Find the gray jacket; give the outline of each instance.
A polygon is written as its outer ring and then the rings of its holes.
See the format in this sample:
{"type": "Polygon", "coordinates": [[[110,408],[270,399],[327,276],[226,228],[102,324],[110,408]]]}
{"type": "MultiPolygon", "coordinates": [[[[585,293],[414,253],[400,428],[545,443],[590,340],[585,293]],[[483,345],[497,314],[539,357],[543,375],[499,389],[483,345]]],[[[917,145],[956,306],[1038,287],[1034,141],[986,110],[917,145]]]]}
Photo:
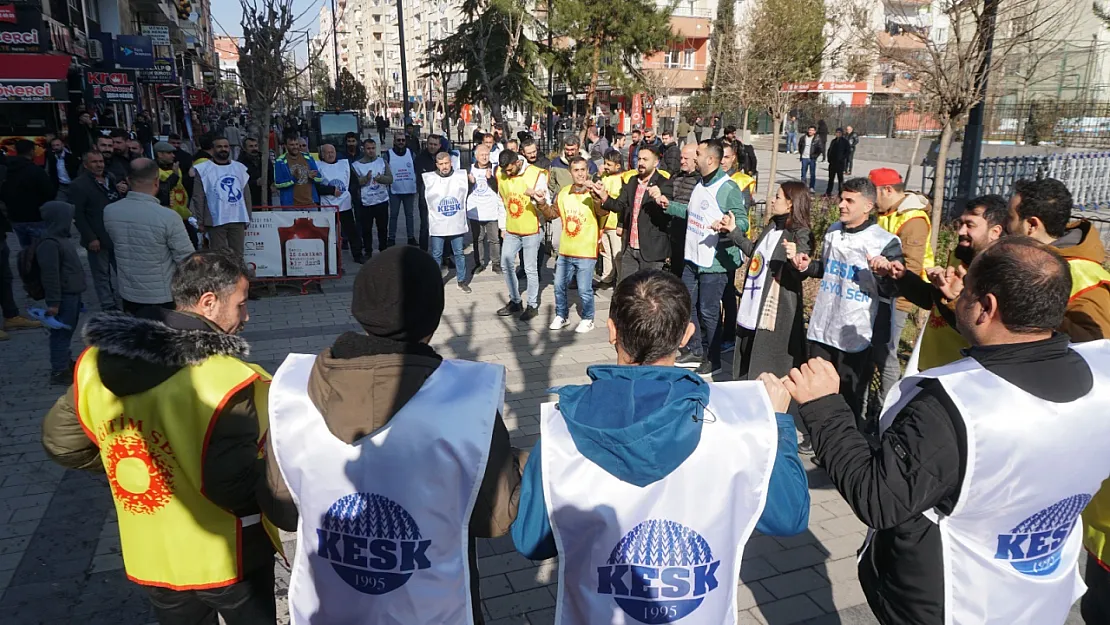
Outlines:
{"type": "Polygon", "coordinates": [[[74,212],[74,205],[60,201],[48,201],[40,209],[47,231],[36,249],[35,258],[38,263],[47,306],[58,306],[61,302],[63,294],[79,294],[86,290],[84,271],[77,253],[75,242],[70,236],[74,212]]]}
{"type": "Polygon", "coordinates": [[[108,205],[104,212],[105,226],[113,243],[119,278],[119,291],[122,298],[136,304],[160,304],[172,301],[170,283],[176,264],[194,251],[180,215],[162,206],[154,196],[132,190],[125,198],[108,205]]]}

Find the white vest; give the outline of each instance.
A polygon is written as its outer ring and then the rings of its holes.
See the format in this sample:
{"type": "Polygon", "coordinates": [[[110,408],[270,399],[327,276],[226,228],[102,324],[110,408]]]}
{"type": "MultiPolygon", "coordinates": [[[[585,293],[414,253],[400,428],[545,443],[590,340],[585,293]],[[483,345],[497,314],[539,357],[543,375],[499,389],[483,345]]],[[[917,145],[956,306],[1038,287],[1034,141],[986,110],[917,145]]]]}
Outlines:
{"type": "Polygon", "coordinates": [[[474,163],[469,170],[475,181],[473,190],[469,195],[467,201],[467,218],[481,221],[496,221],[504,210],[500,195],[491,189],[486,178],[486,170],[474,163]]]}
{"type": "Polygon", "coordinates": [[[878,256],[897,237],[875,224],[857,233],[844,233],[842,222],[836,222],[829,229],[825,237],[823,253],[824,273],[812,312],[807,335],[808,339],[827,345],[848,353],[859,353],[871,345],[873,325],[880,306],[893,306],[892,302],[878,296],[878,282],[869,267],[867,256],[878,256]]]}
{"type": "Polygon", "coordinates": [[[742,296],[737,315],[737,325],[750,330],[755,330],[758,324],[766,285],[770,284],[767,274],[769,270],[769,262],[783,235],[784,230],[773,230],[764,236],[748,264],[748,271],[744,283],[742,296]]]}
{"type": "Polygon", "coordinates": [[[369,173],[369,179],[366,184],[360,186],[360,196],[363,206],[367,207],[389,201],[389,191],[386,185],[382,185],[373,179],[384,174],[387,166],[383,158],[380,157],[369,163],[364,163],[360,161],[353,161],[351,165],[360,177],[366,177],[369,173]]]}
{"type": "Polygon", "coordinates": [[[444,177],[435,172],[425,172],[423,176],[428,213],[429,235],[434,236],[451,236],[465,234],[468,230],[468,226],[466,210],[468,183],[467,174],[455,169],[451,176],[444,177]]]}
{"type": "Polygon", "coordinates": [[[384,427],[349,446],[333,436],[306,393],[315,355],[290,354],[275,375],[270,390],[270,434],[279,467],[300,514],[289,596],[291,624],[328,623],[364,623],[460,625],[473,623],[468,560],[468,524],[483,479],[496,414],[504,405],[504,370],[503,366],[445,359],[416,394],[384,427]]]}
{"type": "Polygon", "coordinates": [[[731,382],[713,385],[699,444],[693,453],[667,477],[644,488],[621,481],[579,453],[555,404],[544,404],[541,409],[542,471],[545,501],[560,559],[556,625],[661,623],[680,622],[684,625],[720,625],[736,623],[736,586],[744,547],[765,507],[767,489],[777,449],[777,427],[770,400],[760,382],[731,382]]]}
{"type": "Polygon", "coordinates": [[[209,212],[211,216],[213,227],[233,223],[249,223],[250,219],[244,198],[243,189],[249,181],[249,175],[246,166],[237,161],[231,161],[223,166],[209,160],[193,166],[203,186],[209,212]]]}
{"type": "Polygon", "coordinates": [[[717,194],[721,187],[729,180],[727,176],[722,176],[722,178],[707,188],[700,180],[692,193],[688,206],[687,217],[687,227],[684,252],[684,258],[699,267],[707,268],[712,266],[719,238],[719,233],[711,228],[711,224],[721,219],[723,215],[717,200],[717,194]]]}
{"type": "Polygon", "coordinates": [[[339,212],[349,211],[352,207],[352,200],[350,192],[350,163],[346,160],[337,160],[333,165],[320,160],[317,163],[318,170],[323,180],[322,184],[335,187],[342,194],[338,197],[331,195],[320,194],[320,205],[336,207],[339,212]]]}
{"type": "Polygon", "coordinates": [[[390,151],[389,160],[389,164],[394,177],[394,181],[390,186],[390,192],[394,194],[414,194],[417,192],[416,175],[412,152],[406,148],[406,152],[403,156],[399,156],[394,152],[390,151]]]}
{"type": "Polygon", "coordinates": [[[1105,441],[1110,440],[1110,426],[1105,409],[1110,401],[1110,341],[1102,340],[1070,346],[1088,362],[1095,380],[1091,393],[1070,403],[1050,403],[1023,391],[983,368],[970,357],[905,379],[887,400],[879,430],[885,431],[902,408],[919,392],[919,380],[937,379],[958,410],[966,428],[967,468],[956,506],[948,517],[933,509],[924,515],[939,526],[943,551],[945,595],[945,625],[1059,624],[1065,621],[1071,605],[1086,591],[1076,566],[1082,551],[1082,522],[1080,514],[1110,472],[1110,456],[1105,451],[1105,441]]]}

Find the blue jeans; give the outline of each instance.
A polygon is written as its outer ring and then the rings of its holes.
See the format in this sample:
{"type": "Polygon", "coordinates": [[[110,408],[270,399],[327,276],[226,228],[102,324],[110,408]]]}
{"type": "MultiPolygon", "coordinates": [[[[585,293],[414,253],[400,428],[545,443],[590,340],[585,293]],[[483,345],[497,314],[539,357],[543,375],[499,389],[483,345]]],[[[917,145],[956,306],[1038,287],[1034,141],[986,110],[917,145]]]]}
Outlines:
{"type": "Polygon", "coordinates": [[[51,368],[51,373],[59,373],[68,371],[72,362],[71,343],[78,322],[81,306],[81,294],[63,293],[55,319],[71,327],[68,329],[49,329],[49,348],[51,368]]]}
{"type": "Polygon", "coordinates": [[[794,153],[797,149],[797,132],[787,132],[787,153],[794,153]]]}
{"type": "Polygon", "coordinates": [[[682,280],[691,294],[691,321],[696,329],[689,348],[691,352],[709,361],[715,368],[720,366],[723,329],[720,322],[721,302],[728,280],[728,274],[724,272],[718,273],[709,273],[689,262],[685,262],[682,280]]]}
{"type": "Polygon", "coordinates": [[[12,223],[12,228],[18,239],[21,249],[30,247],[34,241],[42,238],[45,234],[45,222],[28,222],[12,223]]]}
{"type": "Polygon", "coordinates": [[[807,158],[801,158],[801,181],[808,184],[809,191],[813,191],[815,189],[816,159],[807,158]],[[809,174],[808,183],[805,181],[807,180],[806,175],[808,169],[809,174]]]}
{"type": "Polygon", "coordinates": [[[555,281],[555,310],[557,316],[567,319],[569,314],[569,303],[567,297],[567,286],[571,278],[576,275],[579,295],[582,305],[581,316],[583,320],[594,320],[594,297],[592,280],[596,263],[596,259],[568,257],[559,255],[556,262],[555,281]]]}
{"type": "Polygon", "coordinates": [[[516,256],[523,248],[524,256],[524,267],[528,283],[527,288],[528,306],[538,308],[539,285],[538,254],[543,238],[542,231],[535,234],[524,236],[510,233],[506,233],[503,242],[501,263],[511,302],[520,304],[521,300],[518,281],[516,274],[516,256]]]}
{"type": "Polygon", "coordinates": [[[467,278],[467,270],[466,261],[463,250],[464,244],[464,235],[455,235],[453,236],[434,236],[430,237],[430,252],[438,267],[442,265],[442,261],[443,251],[445,243],[449,243],[454,259],[456,270],[457,280],[459,284],[463,284],[467,278]]]}
{"type": "Polygon", "coordinates": [[[389,200],[390,208],[387,240],[389,245],[395,244],[398,225],[398,217],[403,203],[404,209],[404,216],[406,224],[406,230],[409,240],[416,240],[417,231],[414,221],[414,210],[416,194],[391,194],[389,200]]]}

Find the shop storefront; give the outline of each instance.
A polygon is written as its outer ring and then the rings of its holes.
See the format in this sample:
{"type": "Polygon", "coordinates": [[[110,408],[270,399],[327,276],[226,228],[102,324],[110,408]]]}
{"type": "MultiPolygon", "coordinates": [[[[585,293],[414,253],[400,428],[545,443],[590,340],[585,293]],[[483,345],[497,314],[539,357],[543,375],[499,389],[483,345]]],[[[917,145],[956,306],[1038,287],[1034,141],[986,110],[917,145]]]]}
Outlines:
{"type": "Polygon", "coordinates": [[[71,62],[69,55],[48,55],[50,38],[46,31],[40,8],[29,4],[0,3],[0,147],[10,152],[15,141],[25,138],[34,141],[40,146],[39,157],[45,152],[46,136],[59,132],[65,115],[65,106],[69,101],[67,76],[71,62]]]}

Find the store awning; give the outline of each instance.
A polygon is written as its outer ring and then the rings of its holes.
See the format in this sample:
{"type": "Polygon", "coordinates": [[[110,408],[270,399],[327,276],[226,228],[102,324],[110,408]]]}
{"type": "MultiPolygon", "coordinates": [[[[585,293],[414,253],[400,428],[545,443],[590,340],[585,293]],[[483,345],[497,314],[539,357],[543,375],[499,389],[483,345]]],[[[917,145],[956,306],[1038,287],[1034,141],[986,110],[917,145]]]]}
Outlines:
{"type": "Polygon", "coordinates": [[[37,102],[56,102],[63,103],[69,101],[67,75],[71,60],[70,56],[62,55],[36,54],[0,54],[0,103],[37,102]]]}

